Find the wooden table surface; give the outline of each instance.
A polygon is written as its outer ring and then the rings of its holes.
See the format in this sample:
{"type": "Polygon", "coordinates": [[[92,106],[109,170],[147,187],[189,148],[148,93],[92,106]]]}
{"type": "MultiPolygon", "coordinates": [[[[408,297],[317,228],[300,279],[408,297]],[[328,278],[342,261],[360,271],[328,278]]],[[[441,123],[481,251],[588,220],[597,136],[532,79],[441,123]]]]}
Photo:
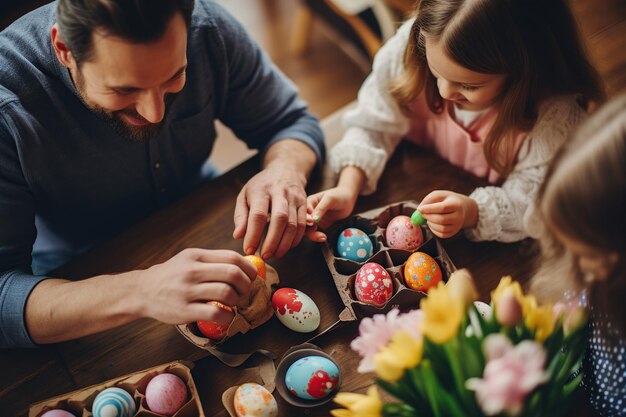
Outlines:
{"type": "MultiPolygon", "coordinates": [[[[151,320],[142,320],[119,328],[77,340],[33,349],[0,350],[0,416],[25,416],[30,404],[119,376],[175,360],[190,360],[196,363],[193,373],[202,400],[205,416],[228,416],[221,403],[221,393],[231,386],[250,381],[260,382],[257,370],[258,359],[253,357],[240,368],[229,368],[205,351],[190,344],[174,327],[151,320]]],[[[122,234],[61,268],[56,275],[73,279],[146,267],[163,262],[186,247],[223,248],[241,251],[241,242],[232,239],[234,201],[241,187],[257,172],[260,161],[255,157],[122,234]]],[[[409,143],[401,145],[388,164],[375,195],[359,198],[355,213],[403,200],[420,200],[433,189],[447,189],[463,193],[470,192],[482,182],[409,143]]],[[[530,241],[513,244],[473,243],[460,236],[442,242],[456,267],[468,267],[473,273],[485,302],[501,276],[509,274],[524,283],[532,275],[537,247],[530,241]]],[[[318,245],[305,241],[301,246],[289,252],[283,259],[268,261],[280,273],[281,285],[298,288],[313,298],[320,308],[322,319],[320,330],[334,323],[343,306],[318,245]]],[[[357,323],[353,322],[324,334],[314,342],[339,363],[343,378],[342,390],[363,392],[371,383],[371,378],[355,373],[359,358],[349,348],[349,343],[357,334],[357,323]]],[[[261,327],[231,339],[222,349],[234,353],[248,352],[260,348],[272,351],[279,357],[292,346],[304,342],[316,334],[296,334],[282,326],[275,317],[261,327]]],[[[290,407],[275,391],[281,416],[328,416],[333,403],[306,410],[290,407]]],[[[316,173],[309,187],[310,193],[333,185],[335,181],[325,167],[322,173],[316,173]]],[[[336,117],[324,126],[330,141],[341,133],[336,117]]]]}

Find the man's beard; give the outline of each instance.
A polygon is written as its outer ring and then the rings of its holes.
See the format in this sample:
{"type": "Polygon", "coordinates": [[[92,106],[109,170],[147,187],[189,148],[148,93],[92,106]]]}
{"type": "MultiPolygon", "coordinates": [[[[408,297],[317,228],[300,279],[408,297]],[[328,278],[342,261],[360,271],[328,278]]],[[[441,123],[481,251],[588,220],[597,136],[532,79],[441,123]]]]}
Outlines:
{"type": "Polygon", "coordinates": [[[110,111],[90,101],[85,94],[84,81],[80,70],[77,70],[74,82],[76,88],[85,105],[98,117],[103,120],[117,133],[121,136],[136,141],[149,140],[157,135],[161,128],[162,122],[149,124],[141,126],[133,125],[126,122],[119,115],[126,114],[140,120],[144,118],[135,111],[126,109],[118,111],[110,111]]]}

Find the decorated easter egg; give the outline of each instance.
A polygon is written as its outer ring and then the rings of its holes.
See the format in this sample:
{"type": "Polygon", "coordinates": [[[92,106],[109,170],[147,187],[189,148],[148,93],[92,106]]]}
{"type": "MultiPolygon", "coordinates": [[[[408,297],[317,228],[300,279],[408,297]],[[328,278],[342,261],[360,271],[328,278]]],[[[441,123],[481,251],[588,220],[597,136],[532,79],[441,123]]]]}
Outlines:
{"type": "Polygon", "coordinates": [[[260,278],[265,279],[266,279],[266,268],[264,260],[260,257],[256,255],[246,255],[248,256],[243,256],[247,259],[257,268],[257,274],[260,278]]]}
{"type": "Polygon", "coordinates": [[[188,394],[186,384],[178,376],[168,373],[163,373],[156,376],[150,380],[146,388],[145,397],[148,408],[153,412],[167,416],[172,416],[186,403],[188,394]]]}
{"type": "Polygon", "coordinates": [[[226,336],[228,328],[234,317],[234,313],[232,308],[221,303],[216,301],[209,301],[208,303],[216,306],[221,309],[225,310],[229,313],[230,319],[227,323],[216,322],[212,321],[205,321],[201,320],[196,322],[198,328],[201,333],[205,336],[211,339],[216,340],[220,340],[226,336]]]}
{"type": "Polygon", "coordinates": [[[104,390],[98,394],[94,400],[92,407],[92,411],[93,417],[130,417],[134,415],[136,411],[136,405],[133,397],[126,391],[120,388],[112,387],[104,390]]]}
{"type": "Polygon", "coordinates": [[[392,248],[407,250],[412,251],[418,248],[423,242],[423,234],[421,228],[413,224],[408,216],[401,215],[393,218],[388,224],[385,233],[385,238],[388,246],[392,248]]]}
{"type": "Polygon", "coordinates": [[[270,392],[264,387],[255,383],[246,383],[239,386],[236,391],[234,397],[234,406],[237,417],[274,417],[278,415],[278,408],[276,400],[270,392]]]}
{"type": "Polygon", "coordinates": [[[407,260],[404,267],[404,277],[406,285],[411,288],[419,291],[426,292],[432,287],[435,287],[442,279],[442,273],[440,268],[436,261],[432,257],[425,253],[421,252],[415,252],[407,260]]]}
{"type": "Polygon", "coordinates": [[[491,320],[493,312],[493,310],[491,306],[483,302],[479,301],[474,301],[474,303],[473,303],[481,316],[484,320],[489,321],[491,320]]]}
{"type": "Polygon", "coordinates": [[[339,256],[345,258],[358,262],[362,262],[364,261],[373,255],[373,245],[368,235],[360,229],[354,228],[348,228],[341,232],[337,240],[337,252],[339,256]]]}
{"type": "Polygon", "coordinates": [[[371,262],[362,266],[359,270],[356,276],[354,286],[356,297],[359,301],[379,307],[386,304],[393,294],[393,285],[392,280],[388,272],[381,265],[371,262]]]}
{"type": "Polygon", "coordinates": [[[50,410],[42,414],[40,417],[76,417],[75,415],[67,411],[63,410],[59,410],[55,409],[56,410],[50,410]]]}
{"type": "Polygon", "coordinates": [[[339,371],[337,366],[333,361],[321,356],[308,356],[300,359],[293,363],[288,369],[285,375],[285,384],[290,393],[302,399],[312,400],[324,398],[331,394],[337,386],[339,378],[339,371]]]}
{"type": "Polygon", "coordinates": [[[302,333],[306,333],[311,332],[317,329],[320,323],[320,313],[318,308],[314,301],[306,294],[298,290],[291,288],[281,288],[274,293],[272,297],[272,305],[276,315],[282,324],[294,331],[302,333]]]}

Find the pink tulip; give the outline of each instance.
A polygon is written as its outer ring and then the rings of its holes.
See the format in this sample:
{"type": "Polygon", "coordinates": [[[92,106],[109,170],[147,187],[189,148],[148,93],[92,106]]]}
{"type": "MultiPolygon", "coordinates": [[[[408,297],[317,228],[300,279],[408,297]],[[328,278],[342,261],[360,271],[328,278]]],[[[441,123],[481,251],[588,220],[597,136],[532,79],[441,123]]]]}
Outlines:
{"type": "Polygon", "coordinates": [[[374,315],[372,318],[364,318],[359,325],[359,336],[351,342],[351,347],[354,351],[358,352],[362,359],[357,370],[361,373],[372,372],[375,370],[374,363],[374,357],[383,347],[387,346],[392,337],[397,330],[402,330],[417,339],[421,339],[421,334],[419,328],[421,322],[423,318],[423,312],[420,310],[415,310],[402,314],[396,308],[385,315],[381,314],[374,315]]]}
{"type": "Polygon", "coordinates": [[[546,358],[546,352],[541,345],[533,341],[525,340],[515,346],[502,334],[493,334],[486,338],[483,346],[488,361],[483,374],[483,378],[471,378],[466,383],[466,387],[471,390],[475,390],[479,405],[486,415],[495,415],[505,412],[512,416],[518,415],[522,410],[526,396],[539,385],[547,381],[548,375],[544,369],[546,358]]]}
{"type": "Polygon", "coordinates": [[[499,323],[505,326],[514,326],[521,323],[523,319],[522,308],[513,290],[511,289],[505,289],[501,296],[499,298],[496,305],[496,318],[499,323]]]}

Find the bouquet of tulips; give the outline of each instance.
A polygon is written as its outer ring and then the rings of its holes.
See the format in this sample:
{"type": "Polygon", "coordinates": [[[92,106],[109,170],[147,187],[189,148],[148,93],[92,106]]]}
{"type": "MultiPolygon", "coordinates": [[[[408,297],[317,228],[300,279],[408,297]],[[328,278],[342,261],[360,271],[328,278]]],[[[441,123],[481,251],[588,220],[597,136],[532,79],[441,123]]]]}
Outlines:
{"type": "Polygon", "coordinates": [[[457,417],[484,416],[543,416],[558,417],[567,411],[566,404],[582,378],[580,367],[585,348],[586,318],[584,310],[578,306],[555,305],[539,305],[533,296],[524,294],[520,285],[509,277],[503,278],[492,295],[491,306],[476,301],[477,293],[470,274],[464,269],[451,274],[447,284],[432,288],[420,304],[420,309],[402,314],[397,310],[362,320],[359,327],[360,335],[350,345],[362,358],[358,372],[375,372],[377,386],[396,399],[384,403],[376,386],[370,387],[367,394],[339,393],[334,401],[345,408],[333,410],[332,414],[337,417],[361,416],[366,417],[452,416],[457,417]]]}

